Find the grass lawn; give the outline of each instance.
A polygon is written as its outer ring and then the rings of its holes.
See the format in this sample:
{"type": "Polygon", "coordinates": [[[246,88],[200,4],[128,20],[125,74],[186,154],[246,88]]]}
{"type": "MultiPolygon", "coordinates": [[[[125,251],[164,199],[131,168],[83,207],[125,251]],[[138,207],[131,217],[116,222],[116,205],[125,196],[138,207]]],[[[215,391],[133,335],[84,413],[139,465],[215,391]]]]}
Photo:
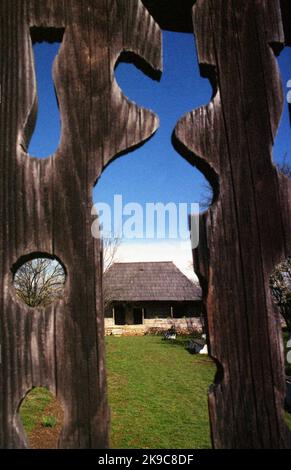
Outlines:
{"type": "MultiPolygon", "coordinates": [[[[214,378],[215,366],[207,356],[191,355],[184,349],[185,339],[181,338],[175,343],[166,342],[157,336],[131,337],[111,337],[106,337],[109,402],[111,410],[110,448],[211,448],[207,401],[207,391],[214,378]]],[[[44,389],[34,389],[24,402],[21,409],[21,417],[31,442],[36,442],[38,447],[43,447],[48,435],[53,449],[61,428],[61,422],[57,423],[55,429],[44,430],[43,437],[39,437],[48,416],[61,415],[52,405],[52,395],[44,389]],[[53,442],[53,431],[56,435],[53,442]]],[[[286,413],[286,419],[291,429],[291,415],[286,413]]]]}
{"type": "MultiPolygon", "coordinates": [[[[184,339],[174,344],[164,341],[159,336],[146,336],[142,337],[106,337],[108,381],[109,400],[111,411],[111,421],[110,444],[112,448],[211,448],[207,401],[207,391],[214,378],[215,366],[209,357],[190,355],[183,346],[184,339]]],[[[44,389],[35,389],[28,395],[21,408],[21,417],[31,443],[35,441],[40,444],[39,439],[35,439],[41,430],[41,424],[48,413],[52,400],[51,394],[44,389]]]]}
{"type": "Polygon", "coordinates": [[[27,433],[31,433],[40,420],[45,417],[45,411],[52,401],[53,397],[51,393],[46,389],[44,388],[35,388],[32,392],[28,394],[21,407],[21,419],[27,433]]]}
{"type": "Polygon", "coordinates": [[[207,402],[207,392],[209,385],[213,382],[215,367],[212,361],[207,357],[199,355],[190,355],[180,344],[176,345],[163,340],[157,336],[146,336],[142,337],[106,337],[109,396],[111,411],[111,448],[211,448],[209,422],[207,402]]]}

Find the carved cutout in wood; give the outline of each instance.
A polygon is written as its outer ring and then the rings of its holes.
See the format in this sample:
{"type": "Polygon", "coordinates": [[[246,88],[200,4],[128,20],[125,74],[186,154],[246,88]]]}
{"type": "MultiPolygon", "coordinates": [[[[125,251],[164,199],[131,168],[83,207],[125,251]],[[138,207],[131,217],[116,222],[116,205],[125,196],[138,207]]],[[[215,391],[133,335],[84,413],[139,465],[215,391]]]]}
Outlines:
{"type": "Polygon", "coordinates": [[[278,173],[272,162],[272,148],[282,110],[283,99],[281,83],[274,51],[283,46],[284,38],[279,1],[198,0],[194,8],[193,20],[202,72],[211,80],[216,89],[211,103],[186,115],[178,124],[176,130],[176,146],[187,159],[199,165],[214,186],[219,185],[216,201],[207,213],[201,217],[200,245],[194,254],[195,266],[203,285],[207,313],[211,356],[218,362],[220,372],[209,396],[213,443],[215,448],[287,448],[291,446],[291,434],[284,421],[283,411],[285,391],[284,362],[279,318],[273,307],[269,285],[269,278],[274,266],[291,253],[291,185],[287,178],[278,173]]]}
{"type": "Polygon", "coordinates": [[[114,68],[119,56],[127,51],[141,58],[153,73],[161,69],[161,36],[159,28],[139,0],[70,0],[65,2],[58,0],[2,0],[0,7],[0,75],[1,79],[0,146],[0,300],[1,304],[0,327],[1,356],[0,377],[0,448],[23,448],[27,446],[18,414],[19,405],[29,390],[35,386],[48,387],[61,402],[64,410],[64,424],[58,445],[62,448],[105,448],[108,444],[108,412],[104,356],[104,337],[101,286],[102,273],[100,247],[91,234],[92,187],[106,164],[118,155],[140,144],[150,137],[157,128],[159,120],[152,112],[139,108],[124,97],[114,78],[114,68]],[[34,125],[36,110],[36,91],[30,30],[36,28],[66,29],[59,54],[55,62],[53,75],[62,119],[62,133],[60,145],[53,156],[44,160],[29,158],[25,151],[34,125]],[[64,298],[51,306],[33,312],[16,298],[11,279],[11,268],[19,258],[33,252],[49,253],[62,261],[67,271],[64,298]]]}
{"type": "MultiPolygon", "coordinates": [[[[160,68],[160,31],[139,0],[62,1],[58,0],[2,0],[0,8],[1,98],[0,139],[0,299],[1,305],[0,328],[1,354],[0,377],[0,447],[25,447],[26,443],[16,412],[23,397],[33,385],[47,385],[63,403],[66,418],[59,447],[103,447],[107,445],[107,408],[104,357],[100,253],[90,234],[91,189],[103,168],[111,159],[148,138],[157,127],[157,119],[152,113],[139,109],[124,98],[114,79],[113,70],[118,57],[126,50],[141,56],[155,69],[160,68]],[[35,116],[35,91],[29,30],[31,26],[65,28],[64,40],[54,73],[63,125],[61,145],[53,157],[41,162],[28,158],[24,151],[35,116]],[[32,317],[13,297],[10,280],[10,268],[21,256],[36,251],[52,253],[62,260],[68,271],[65,297],[61,305],[37,312],[32,317]]],[[[286,448],[291,446],[290,432],[283,419],[284,381],[280,326],[273,308],[269,286],[269,277],[274,266],[290,254],[291,196],[290,182],[272,165],[271,153],[282,109],[282,90],[274,50],[284,44],[280,0],[198,0],[194,9],[194,24],[202,71],[217,88],[212,103],[182,118],[176,129],[176,147],[193,163],[198,163],[217,191],[213,207],[201,219],[200,246],[193,256],[203,284],[207,309],[211,354],[218,362],[220,373],[209,397],[213,441],[215,448],[286,448]]],[[[160,6],[155,13],[165,28],[175,29],[181,26],[165,9],[165,0],[144,0],[154,14],[154,3],[160,6]]],[[[282,0],[286,40],[290,43],[288,1],[282,0]]]]}

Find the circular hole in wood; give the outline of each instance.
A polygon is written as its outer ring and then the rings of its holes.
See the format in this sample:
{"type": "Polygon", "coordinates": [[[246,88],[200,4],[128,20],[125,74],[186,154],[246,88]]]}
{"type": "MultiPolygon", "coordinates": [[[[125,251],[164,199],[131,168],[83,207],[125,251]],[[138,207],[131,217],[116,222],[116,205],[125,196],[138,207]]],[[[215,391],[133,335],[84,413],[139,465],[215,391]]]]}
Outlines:
{"type": "Polygon", "coordinates": [[[66,276],[66,271],[60,260],[53,256],[45,254],[33,254],[19,259],[12,269],[13,277],[13,284],[17,297],[28,306],[34,308],[46,307],[56,301],[62,298],[66,276]]]}
{"type": "Polygon", "coordinates": [[[26,436],[29,448],[34,449],[54,449],[58,448],[59,437],[64,423],[64,412],[60,401],[46,388],[42,387],[34,388],[26,395],[19,408],[20,417],[26,436]]]}

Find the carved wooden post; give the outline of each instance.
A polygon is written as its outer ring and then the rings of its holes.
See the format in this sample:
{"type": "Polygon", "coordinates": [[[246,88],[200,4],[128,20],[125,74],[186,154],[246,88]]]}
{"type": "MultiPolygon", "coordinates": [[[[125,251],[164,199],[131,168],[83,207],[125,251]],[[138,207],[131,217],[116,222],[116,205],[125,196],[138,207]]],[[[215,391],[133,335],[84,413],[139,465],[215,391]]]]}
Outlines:
{"type": "Polygon", "coordinates": [[[216,448],[286,448],[291,446],[291,435],[284,421],[283,408],[285,390],[282,342],[278,312],[274,312],[269,285],[269,277],[276,264],[291,254],[291,182],[278,173],[272,162],[272,148],[282,110],[282,89],[274,49],[284,44],[279,0],[198,0],[195,5],[193,19],[202,71],[210,78],[215,87],[215,94],[210,104],[186,115],[178,124],[176,129],[177,149],[206,174],[216,190],[216,200],[208,212],[201,217],[200,246],[195,252],[195,261],[203,286],[208,315],[209,336],[211,353],[218,363],[218,371],[216,383],[209,395],[213,443],[216,448]]]}
{"type": "Polygon", "coordinates": [[[92,190],[105,165],[118,155],[146,140],[157,129],[158,121],[154,114],[138,107],[124,97],[114,78],[114,67],[121,53],[127,51],[146,61],[152,72],[160,69],[160,30],[139,0],[13,0],[2,0],[0,6],[0,69],[1,91],[0,130],[0,254],[0,330],[1,352],[0,377],[0,448],[22,448],[27,446],[18,413],[20,403],[33,386],[47,386],[61,401],[65,413],[64,424],[58,445],[62,448],[91,448],[106,447],[108,417],[104,360],[103,321],[101,294],[101,278],[102,274],[98,242],[94,241],[91,234],[92,190]],[[36,89],[30,27],[37,27],[40,39],[47,33],[42,28],[65,28],[63,42],[54,66],[54,79],[62,120],[62,133],[60,145],[55,154],[44,160],[29,157],[26,150],[35,117],[36,89]],[[66,268],[67,278],[63,300],[45,309],[31,309],[18,301],[13,290],[11,268],[21,257],[33,253],[46,253],[58,257],[66,268]]]}

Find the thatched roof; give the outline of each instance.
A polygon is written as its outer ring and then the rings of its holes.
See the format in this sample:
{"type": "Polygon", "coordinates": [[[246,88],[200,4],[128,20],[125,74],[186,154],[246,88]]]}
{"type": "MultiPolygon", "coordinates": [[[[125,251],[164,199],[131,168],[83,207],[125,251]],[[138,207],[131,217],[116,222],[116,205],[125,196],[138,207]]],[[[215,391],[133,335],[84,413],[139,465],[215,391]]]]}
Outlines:
{"type": "Polygon", "coordinates": [[[104,290],[110,298],[111,301],[194,301],[201,300],[201,289],[190,281],[172,262],[136,262],[132,263],[116,263],[111,266],[104,276],[104,290]]]}

